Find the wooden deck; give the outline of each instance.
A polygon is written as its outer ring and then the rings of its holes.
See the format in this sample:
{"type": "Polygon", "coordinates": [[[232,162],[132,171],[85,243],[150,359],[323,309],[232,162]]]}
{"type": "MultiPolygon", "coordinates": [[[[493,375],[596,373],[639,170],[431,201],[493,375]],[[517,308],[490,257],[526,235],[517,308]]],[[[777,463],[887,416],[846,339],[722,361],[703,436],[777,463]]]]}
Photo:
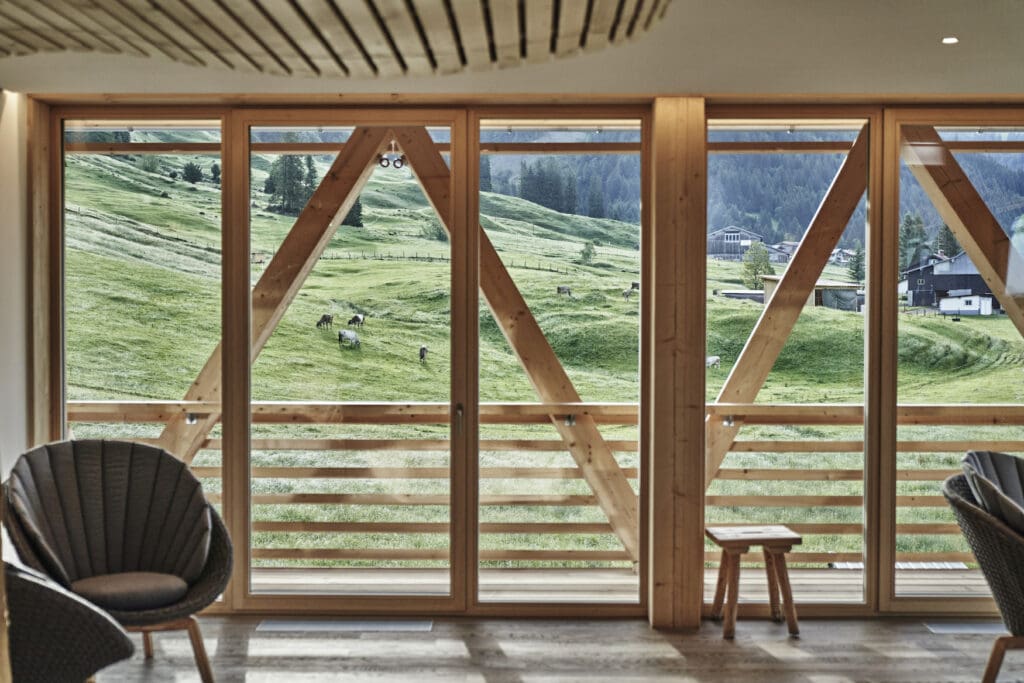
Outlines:
{"type": "MultiPolygon", "coordinates": [[[[480,572],[481,600],[487,602],[541,602],[634,603],[638,601],[639,579],[632,571],[620,569],[485,569],[480,572]]],[[[281,569],[259,568],[252,571],[254,593],[273,594],[443,595],[449,592],[448,571],[439,569],[281,569]]],[[[863,601],[863,571],[848,569],[790,569],[795,601],[806,603],[858,603],[863,601]]],[[[934,596],[985,597],[990,593],[981,573],[975,570],[897,570],[897,593],[902,596],[934,596]]],[[[763,568],[745,567],[741,574],[740,599],[745,602],[767,602],[767,589],[763,568]]],[[[705,599],[711,602],[718,570],[708,569],[705,574],[705,599]]]]}

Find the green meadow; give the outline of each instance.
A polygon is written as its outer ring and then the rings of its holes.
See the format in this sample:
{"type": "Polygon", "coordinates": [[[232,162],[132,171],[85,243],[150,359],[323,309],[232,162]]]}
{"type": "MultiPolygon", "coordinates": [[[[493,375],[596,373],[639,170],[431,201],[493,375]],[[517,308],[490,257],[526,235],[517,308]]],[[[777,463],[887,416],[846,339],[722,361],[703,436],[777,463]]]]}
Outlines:
{"type": "MultiPolygon", "coordinates": [[[[207,170],[214,157],[159,156],[155,170],[142,170],[138,156],[68,155],[66,167],[66,375],[68,399],[181,399],[220,338],[220,188],[208,179],[192,185],[180,179],[180,168],[191,159],[207,170]]],[[[364,227],[340,227],[252,368],[252,399],[272,401],[447,401],[452,357],[449,243],[436,238],[433,215],[409,170],[376,170],[361,195],[364,227]],[[366,316],[358,347],[339,344],[337,333],[356,312],[366,316]],[[335,315],[332,330],[314,326],[322,314],[335,315]],[[417,354],[424,344],[429,350],[423,363],[417,354]]],[[[483,193],[480,220],[584,401],[636,402],[638,398],[639,296],[622,296],[639,277],[639,227],[629,223],[562,214],[514,197],[483,193]],[[594,258],[587,263],[581,254],[587,241],[594,244],[594,258]],[[572,297],[557,294],[557,286],[570,286],[572,297]]],[[[1018,403],[1024,399],[1024,344],[1006,317],[951,319],[906,313],[899,321],[899,400],[924,403],[1018,403]]],[[[863,400],[864,317],[858,313],[806,307],[758,399],[762,402],[859,402],[863,400]]],[[[724,298],[715,291],[743,288],[741,263],[708,261],[708,354],[722,357],[721,369],[708,369],[706,397],[713,401],[761,312],[761,304],[724,298]]],[[[481,402],[537,401],[537,397],[483,301],[479,312],[481,402]]],[[[254,451],[253,466],[448,466],[448,453],[405,451],[281,451],[254,451]]],[[[444,506],[258,505],[255,520],[382,521],[446,521],[444,506]]],[[[256,479],[253,493],[447,493],[448,480],[256,479]]],[[[255,533],[255,547],[357,548],[362,547],[439,548],[448,540],[440,534],[291,534],[255,533]]],[[[268,196],[261,192],[271,158],[256,157],[252,169],[251,225],[252,283],[256,282],[295,219],[267,211],[268,196]]],[[[447,439],[446,429],[419,425],[256,425],[252,437],[447,439]]],[[[859,522],[862,508],[715,508],[708,509],[709,521],[859,522]]],[[[709,493],[734,495],[858,495],[861,482],[717,481],[709,493]]],[[[862,453],[732,453],[726,467],[861,468],[862,453]]],[[[484,549],[619,549],[611,534],[487,535],[481,540],[484,549]]],[[[481,521],[600,522],[604,517],[597,507],[486,506],[481,521]]],[[[481,494],[587,494],[583,481],[485,479],[481,494]]],[[[859,428],[778,426],[744,428],[741,439],[859,439],[859,428]]],[[[573,463],[567,452],[481,452],[481,466],[569,467],[573,463]]],[[[1019,429],[938,427],[902,430],[900,439],[1021,438],[1019,429]]],[[[160,426],[74,424],[75,436],[156,436],[160,426]]],[[[553,427],[484,425],[480,438],[556,439],[553,427]]],[[[803,550],[853,552],[862,548],[859,536],[807,536],[803,550]]],[[[901,537],[899,551],[962,549],[959,537],[901,537]]],[[[901,455],[901,467],[955,467],[962,454],[901,455]]],[[[901,521],[950,520],[946,509],[914,508],[900,511],[901,521]]],[[[900,482],[900,494],[937,494],[938,483],[900,482]]],[[[635,426],[602,428],[608,439],[636,439],[635,426]]],[[[196,464],[218,465],[219,452],[203,451],[196,464]]],[[[829,266],[825,278],[848,280],[844,268],[829,266]]],[[[637,466],[636,453],[617,453],[622,466],[637,466]]],[[[566,560],[544,566],[607,565],[566,560]]],[[[345,566],[402,564],[352,560],[345,566]]],[[[300,564],[328,566],[340,563],[308,560],[300,564]]],[[[206,489],[217,492],[219,480],[207,479],[206,489]]],[[[322,173],[330,160],[317,159],[322,173]]],[[[284,566],[291,561],[258,561],[284,566]]]]}

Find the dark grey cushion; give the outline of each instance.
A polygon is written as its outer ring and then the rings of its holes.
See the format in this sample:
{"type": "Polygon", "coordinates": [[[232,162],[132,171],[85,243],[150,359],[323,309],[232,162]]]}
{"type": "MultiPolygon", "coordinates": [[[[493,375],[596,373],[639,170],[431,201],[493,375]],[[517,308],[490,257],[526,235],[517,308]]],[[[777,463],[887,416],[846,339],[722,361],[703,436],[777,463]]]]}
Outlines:
{"type": "Polygon", "coordinates": [[[180,577],[170,574],[150,572],[126,572],[94,576],[73,582],[71,586],[72,591],[100,607],[113,610],[142,610],[162,607],[178,601],[186,594],[188,586],[180,577]]]}
{"type": "Polygon", "coordinates": [[[972,451],[963,459],[963,467],[968,484],[975,498],[984,510],[1002,520],[1019,533],[1024,535],[1024,460],[1008,454],[988,451],[972,451]]]}

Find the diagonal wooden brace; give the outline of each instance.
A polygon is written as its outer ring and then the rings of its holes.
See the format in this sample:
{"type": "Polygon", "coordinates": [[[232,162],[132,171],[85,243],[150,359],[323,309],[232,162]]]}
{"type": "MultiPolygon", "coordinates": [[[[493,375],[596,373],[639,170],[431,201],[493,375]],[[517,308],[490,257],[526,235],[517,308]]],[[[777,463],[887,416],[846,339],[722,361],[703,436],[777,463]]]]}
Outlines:
{"type": "MultiPolygon", "coordinates": [[[[391,139],[389,128],[360,127],[355,129],[273,257],[252,291],[252,307],[251,362],[256,359],[334,234],[340,222],[351,208],[373,170],[377,156],[391,139]]],[[[169,420],[159,437],[158,445],[189,464],[221,417],[218,413],[205,414],[193,424],[188,424],[183,414],[169,420]]],[[[218,401],[221,396],[221,383],[222,344],[218,345],[185,395],[185,401],[218,401]]]]}
{"type": "MultiPolygon", "coordinates": [[[[579,395],[485,232],[479,227],[480,233],[479,262],[480,288],[499,326],[541,400],[552,403],[580,403],[579,395]]],[[[639,560],[638,498],[591,416],[577,415],[573,426],[567,425],[562,417],[552,415],[551,420],[581,471],[616,534],[633,560],[639,560]]],[[[395,128],[396,139],[423,187],[428,198],[449,234],[453,223],[449,195],[450,171],[425,130],[421,127],[395,128]]]]}
{"type": "Polygon", "coordinates": [[[1024,336],[1024,257],[1015,247],[948,148],[933,127],[925,125],[903,125],[901,129],[902,137],[901,156],[989,287],[1020,333],[1024,336]]]}
{"type": "MultiPolygon", "coordinates": [[[[768,376],[829,258],[867,187],[868,173],[868,132],[866,126],[860,133],[829,188],[770,300],[765,302],[765,307],[720,392],[717,399],[718,403],[748,403],[753,402],[768,376]]],[[[707,421],[706,458],[706,488],[714,480],[739,429],[738,425],[726,425],[720,417],[709,417],[707,421]]]]}

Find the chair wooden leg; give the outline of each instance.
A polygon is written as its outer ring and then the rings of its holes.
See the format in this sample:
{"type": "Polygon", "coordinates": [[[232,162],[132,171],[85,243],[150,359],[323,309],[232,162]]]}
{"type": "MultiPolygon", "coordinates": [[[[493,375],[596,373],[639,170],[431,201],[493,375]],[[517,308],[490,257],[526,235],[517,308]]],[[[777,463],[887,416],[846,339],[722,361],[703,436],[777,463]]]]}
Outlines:
{"type": "Polygon", "coordinates": [[[152,659],[154,655],[152,636],[151,632],[143,631],[142,635],[144,655],[145,659],[152,659]]]}
{"type": "Polygon", "coordinates": [[[779,601],[779,588],[772,554],[766,547],[763,551],[767,581],[767,586],[771,618],[775,621],[780,623],[783,619],[782,612],[779,601]]]}
{"type": "Polygon", "coordinates": [[[197,666],[203,683],[214,683],[214,679],[211,667],[206,652],[198,622],[194,616],[188,618],[188,624],[187,628],[191,642],[197,666]]]}
{"type": "Polygon", "coordinates": [[[728,595],[725,608],[723,628],[723,638],[730,639],[734,638],[738,607],[739,577],[740,579],[740,552],[736,551],[728,551],[730,558],[728,581],[728,595]]]}
{"type": "Polygon", "coordinates": [[[996,639],[993,645],[987,665],[982,679],[982,683],[996,683],[1003,661],[1005,653],[1008,649],[1019,649],[1024,648],[1024,636],[1003,636],[996,639]]]}
{"type": "Polygon", "coordinates": [[[792,594],[785,557],[785,551],[772,550],[773,563],[781,594],[784,611],[790,635],[799,636],[799,629],[795,607],[793,600],[792,594]]]}
{"type": "Polygon", "coordinates": [[[731,557],[729,553],[723,551],[721,555],[719,571],[714,599],[711,610],[711,618],[716,620],[721,618],[730,567],[731,557]]]}

